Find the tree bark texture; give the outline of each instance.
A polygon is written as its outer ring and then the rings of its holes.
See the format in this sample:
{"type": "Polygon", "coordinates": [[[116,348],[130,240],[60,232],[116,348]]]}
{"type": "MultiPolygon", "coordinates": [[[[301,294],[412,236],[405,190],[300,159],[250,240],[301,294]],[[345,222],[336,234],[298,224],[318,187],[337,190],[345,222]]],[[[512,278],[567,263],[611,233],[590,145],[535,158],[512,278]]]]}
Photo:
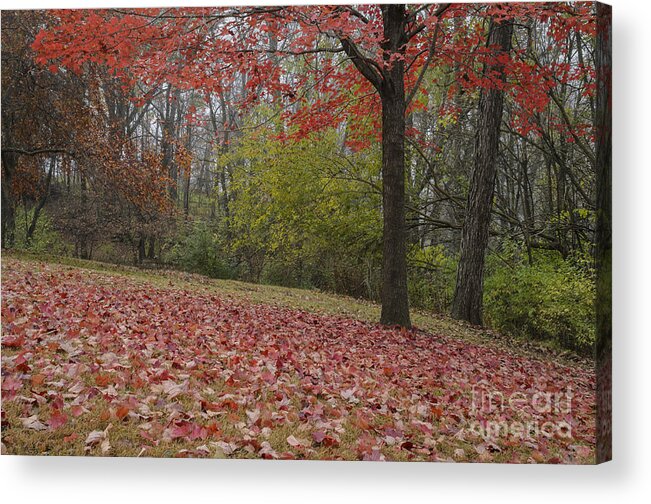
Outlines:
{"type": "MultiPolygon", "coordinates": [[[[398,58],[385,70],[380,88],[380,96],[382,104],[382,169],[383,191],[383,263],[381,324],[411,327],[408,298],[406,252],[405,199],[405,118],[406,106],[404,82],[405,69],[403,60],[398,58]]],[[[389,55],[398,53],[405,42],[405,5],[388,5],[383,7],[384,34],[389,55]]]]}
{"type": "Polygon", "coordinates": [[[2,160],[1,209],[1,221],[2,227],[1,232],[2,236],[1,240],[2,244],[2,248],[10,248],[14,245],[15,233],[15,204],[11,192],[12,178],[15,167],[17,155],[3,151],[1,156],[2,160]]]}
{"type": "MultiPolygon", "coordinates": [[[[502,118],[504,95],[503,91],[496,86],[489,89],[482,90],[479,103],[478,120],[475,142],[474,168],[471,178],[461,241],[461,251],[452,309],[453,317],[478,325],[482,324],[483,276],[484,270],[485,254],[488,244],[491,211],[497,168],[497,159],[499,147],[500,127],[502,118]]],[[[510,21],[498,23],[491,20],[487,46],[504,53],[510,50],[513,27],[510,21]]],[[[496,63],[484,65],[484,75],[498,74],[500,81],[504,79],[502,66],[496,63]]]]}

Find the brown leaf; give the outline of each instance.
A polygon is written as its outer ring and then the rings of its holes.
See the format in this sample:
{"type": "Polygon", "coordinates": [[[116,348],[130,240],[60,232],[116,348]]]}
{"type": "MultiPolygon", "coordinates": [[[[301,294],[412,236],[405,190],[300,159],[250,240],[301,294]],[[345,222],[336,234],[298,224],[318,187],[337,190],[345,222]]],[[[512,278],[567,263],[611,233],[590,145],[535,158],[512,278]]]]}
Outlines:
{"type": "Polygon", "coordinates": [[[33,415],[25,419],[24,417],[20,419],[24,427],[30,429],[39,431],[42,430],[46,430],[47,426],[41,422],[39,420],[37,415],[33,415]]]}

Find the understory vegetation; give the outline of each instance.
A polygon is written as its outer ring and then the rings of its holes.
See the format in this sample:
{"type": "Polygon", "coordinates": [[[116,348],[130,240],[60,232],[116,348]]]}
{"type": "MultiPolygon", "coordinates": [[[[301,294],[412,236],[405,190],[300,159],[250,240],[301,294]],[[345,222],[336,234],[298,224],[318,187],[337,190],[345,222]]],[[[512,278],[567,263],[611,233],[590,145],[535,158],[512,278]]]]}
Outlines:
{"type": "MultiPolygon", "coordinates": [[[[589,256],[577,254],[564,259],[555,251],[536,251],[530,263],[523,251],[508,247],[501,253],[489,254],[484,289],[485,320],[488,327],[524,339],[542,341],[586,355],[591,353],[595,339],[594,313],[595,291],[594,269],[589,256]]],[[[375,255],[364,251],[348,256],[349,245],[337,254],[337,242],[330,243],[324,235],[323,248],[306,255],[303,250],[295,251],[293,257],[283,252],[261,256],[260,269],[253,276],[247,263],[238,262],[238,255],[225,241],[220,229],[203,222],[180,222],[176,235],[162,246],[162,254],[139,266],[147,268],[172,268],[217,279],[237,279],[271,285],[308,289],[348,295],[377,302],[379,298],[380,258],[377,248],[377,231],[375,255]]],[[[440,246],[431,246],[426,248],[414,247],[408,255],[410,269],[409,284],[410,304],[417,309],[443,314],[448,313],[454,290],[457,258],[440,246]]],[[[25,242],[24,234],[17,233],[17,249],[37,254],[72,256],[74,248],[53,226],[50,218],[44,214],[29,244],[25,242]]],[[[108,242],[99,244],[94,257],[101,261],[119,264],[132,264],[131,254],[124,258],[124,246],[108,242]]],[[[268,243],[261,243],[260,247],[273,249],[268,243]]],[[[367,228],[370,237],[374,231],[367,228]]]]}

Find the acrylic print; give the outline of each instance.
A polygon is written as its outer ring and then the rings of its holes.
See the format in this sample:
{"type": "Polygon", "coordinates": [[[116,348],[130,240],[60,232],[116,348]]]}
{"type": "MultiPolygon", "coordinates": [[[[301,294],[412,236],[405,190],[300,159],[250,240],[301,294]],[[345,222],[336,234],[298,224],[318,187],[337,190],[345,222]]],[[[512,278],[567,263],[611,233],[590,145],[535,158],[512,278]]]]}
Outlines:
{"type": "Polygon", "coordinates": [[[610,301],[611,197],[610,6],[591,2],[541,3],[289,6],[3,11],[2,16],[2,454],[394,461],[590,464],[610,460],[610,301]]]}

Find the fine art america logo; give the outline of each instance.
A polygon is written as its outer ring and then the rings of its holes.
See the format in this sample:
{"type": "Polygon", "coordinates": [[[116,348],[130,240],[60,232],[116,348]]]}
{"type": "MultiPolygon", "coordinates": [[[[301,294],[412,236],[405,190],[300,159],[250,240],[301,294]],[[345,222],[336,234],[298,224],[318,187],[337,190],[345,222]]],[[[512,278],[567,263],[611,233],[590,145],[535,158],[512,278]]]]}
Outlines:
{"type": "Polygon", "coordinates": [[[486,439],[502,438],[511,437],[517,439],[536,441],[542,436],[549,438],[572,438],[571,414],[573,393],[570,387],[564,390],[554,392],[540,391],[532,393],[526,393],[518,391],[508,394],[498,391],[490,391],[473,386],[470,414],[470,418],[475,419],[469,422],[468,431],[486,439]]]}

